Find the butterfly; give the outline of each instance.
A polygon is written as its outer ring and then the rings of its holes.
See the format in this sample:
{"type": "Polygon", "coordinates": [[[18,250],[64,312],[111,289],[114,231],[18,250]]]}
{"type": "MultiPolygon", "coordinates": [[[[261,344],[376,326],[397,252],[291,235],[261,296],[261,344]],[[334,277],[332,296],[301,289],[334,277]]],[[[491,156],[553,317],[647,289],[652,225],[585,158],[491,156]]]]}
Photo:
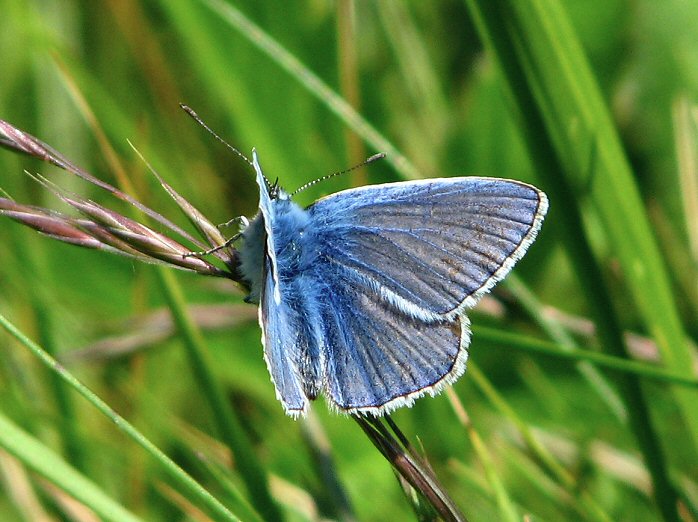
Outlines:
{"type": "Polygon", "coordinates": [[[443,178],[365,186],[337,192],[301,209],[277,184],[269,185],[253,150],[253,165],[260,191],[259,213],[241,230],[240,271],[251,291],[247,300],[258,303],[264,355],[277,395],[287,414],[296,417],[306,414],[311,401],[324,394],[332,408],[343,413],[381,415],[403,406],[411,406],[419,396],[436,394],[464,374],[470,339],[470,324],[465,312],[511,270],[537,236],[548,207],[548,198],[540,189],[518,181],[480,177],[443,178]]]}
{"type": "MultiPolygon", "coordinates": [[[[260,190],[259,213],[250,221],[241,218],[242,232],[226,242],[205,217],[158,176],[159,181],[212,247],[211,251],[193,252],[176,240],[87,200],[55,194],[84,215],[79,219],[0,197],[0,213],[61,241],[89,248],[97,248],[141,260],[234,280],[250,292],[246,300],[258,303],[265,359],[279,400],[287,413],[295,418],[306,413],[311,402],[322,393],[337,412],[380,415],[411,404],[423,394],[436,394],[464,373],[470,339],[469,321],[465,312],[512,269],[535,239],[549,206],[545,193],[530,185],[512,180],[478,177],[445,178],[367,186],[334,193],[303,209],[276,184],[268,184],[254,149],[252,163],[260,190]],[[227,267],[224,271],[201,257],[215,252],[227,267]],[[240,248],[227,248],[241,236],[240,248]]],[[[198,245],[204,245],[164,217],[118,189],[84,171],[40,140],[0,119],[0,146],[50,162],[132,204],[171,232],[198,245]]],[[[246,157],[219,137],[188,106],[181,107],[215,137],[247,161],[246,157]]]]}

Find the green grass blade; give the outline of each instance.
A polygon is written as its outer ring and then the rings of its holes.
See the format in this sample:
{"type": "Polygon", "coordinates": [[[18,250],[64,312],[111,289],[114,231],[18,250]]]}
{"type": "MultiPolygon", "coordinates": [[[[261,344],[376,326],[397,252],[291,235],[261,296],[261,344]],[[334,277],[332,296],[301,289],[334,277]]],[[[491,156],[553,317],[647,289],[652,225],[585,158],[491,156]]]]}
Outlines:
{"type": "Polygon", "coordinates": [[[619,371],[659,382],[679,385],[688,388],[698,388],[698,379],[686,376],[661,367],[653,366],[647,363],[612,356],[588,350],[583,350],[570,345],[563,345],[531,338],[518,334],[514,334],[498,329],[479,326],[474,326],[472,330],[482,344],[488,344],[493,347],[502,347],[518,349],[574,361],[588,361],[598,366],[619,371]]]}
{"type": "Polygon", "coordinates": [[[236,512],[240,514],[241,519],[247,522],[264,522],[264,520],[250,503],[244,493],[234,485],[227,474],[228,470],[224,469],[216,463],[206,459],[202,459],[201,464],[205,471],[212,476],[221,489],[223,494],[230,505],[235,507],[236,512]]]}
{"type": "Polygon", "coordinates": [[[496,500],[500,513],[500,520],[504,521],[515,522],[519,521],[520,517],[517,512],[516,508],[505,487],[496,467],[493,463],[493,459],[489,450],[479,434],[471,424],[467,428],[471,442],[485,471],[489,483],[495,495],[496,500]]]}
{"type": "Polygon", "coordinates": [[[264,468],[258,460],[252,446],[235,413],[226,399],[212,370],[211,364],[206,355],[203,338],[200,331],[194,324],[186,311],[185,298],[170,269],[155,267],[177,326],[185,345],[192,369],[213,411],[214,417],[225,442],[233,451],[240,470],[240,474],[255,507],[266,520],[281,520],[281,515],[269,491],[264,468]]]}
{"type": "MultiPolygon", "coordinates": [[[[624,343],[610,294],[606,288],[599,261],[593,255],[583,223],[581,194],[587,193],[594,204],[613,248],[624,269],[628,287],[651,333],[658,343],[663,360],[670,370],[688,375],[690,368],[690,355],[666,274],[635,183],[609,115],[577,39],[560,5],[555,1],[539,0],[516,2],[468,0],[467,4],[483,37],[501,66],[518,114],[526,128],[525,138],[533,160],[550,189],[552,202],[564,210],[556,215],[563,227],[568,249],[587,295],[604,348],[619,356],[625,353],[624,343]]],[[[626,378],[620,380],[624,399],[629,406],[630,420],[654,482],[658,504],[665,520],[677,520],[676,496],[667,474],[667,464],[642,390],[637,381],[626,378]]],[[[692,437],[694,453],[698,445],[698,412],[695,408],[696,392],[683,388],[674,389],[674,396],[692,437]]]]}
{"type": "MultiPolygon", "coordinates": [[[[32,241],[25,242],[17,241],[18,258],[25,260],[25,266],[42,282],[28,289],[33,310],[35,314],[40,343],[53,358],[58,352],[59,342],[56,338],[56,320],[50,297],[52,292],[47,289],[50,285],[49,269],[45,264],[42,253],[45,245],[40,245],[32,241]]],[[[55,400],[59,416],[61,420],[60,427],[62,442],[66,456],[69,462],[82,473],[86,472],[87,466],[87,457],[85,453],[84,441],[79,432],[80,419],[76,414],[73,399],[68,388],[55,373],[49,375],[52,396],[55,400]]]]}
{"type": "Polygon", "coordinates": [[[311,93],[323,101],[328,108],[368,143],[378,151],[386,153],[386,160],[403,176],[407,179],[415,179],[423,177],[407,158],[360,114],[311,70],[284,48],[260,27],[255,24],[240,11],[231,5],[219,0],[199,0],[211,9],[276,63],[290,74],[311,93]]]}
{"type": "MultiPolygon", "coordinates": [[[[573,337],[558,323],[545,317],[541,312],[543,305],[521,280],[516,274],[510,274],[504,284],[516,297],[518,301],[536,321],[545,333],[558,344],[561,350],[569,350],[571,354],[577,348],[573,337]]],[[[622,400],[607,378],[601,374],[599,370],[588,361],[585,361],[583,357],[579,357],[580,361],[577,365],[577,369],[590,384],[599,397],[603,400],[616,417],[623,422],[627,422],[627,412],[622,400]]]]}
{"type": "Polygon", "coordinates": [[[113,499],[102,489],[67,463],[50,448],[31,435],[24,431],[0,412],[0,447],[15,457],[26,466],[53,483],[90,509],[103,519],[116,522],[137,522],[142,520],[113,499]]]}
{"type": "Polygon", "coordinates": [[[17,340],[26,347],[47,367],[81,395],[101,413],[152,456],[173,481],[195,498],[215,516],[217,520],[233,522],[239,519],[233,514],[188,474],[158,448],[139,431],[102,400],[38,345],[27,337],[2,315],[0,315],[0,325],[17,340]]]}
{"type": "Polygon", "coordinates": [[[520,432],[528,448],[546,472],[550,475],[570,493],[576,493],[579,498],[579,505],[574,507],[587,515],[588,519],[606,522],[612,520],[588,491],[580,490],[577,478],[560,463],[557,459],[535,436],[530,428],[502,396],[478,367],[470,360],[469,371],[475,383],[483,394],[488,398],[499,412],[514,424],[520,432]]]}

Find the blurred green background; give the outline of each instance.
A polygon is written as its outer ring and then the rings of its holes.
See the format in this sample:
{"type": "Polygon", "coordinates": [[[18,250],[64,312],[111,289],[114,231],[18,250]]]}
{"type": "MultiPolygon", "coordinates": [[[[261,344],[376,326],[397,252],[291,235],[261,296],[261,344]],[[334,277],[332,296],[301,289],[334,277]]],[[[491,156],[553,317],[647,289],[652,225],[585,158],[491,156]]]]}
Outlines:
{"type": "MultiPolygon", "coordinates": [[[[474,325],[470,371],[453,387],[454,397],[425,398],[393,415],[396,422],[423,450],[441,481],[469,520],[625,520],[698,519],[698,473],[695,386],[657,382],[637,370],[629,388],[615,372],[541,354],[525,346],[530,338],[617,355],[595,331],[616,332],[633,358],[693,379],[698,331],[698,180],[697,175],[698,3],[679,1],[492,2],[238,1],[228,4],[212,0],[122,0],[102,1],[0,0],[0,117],[41,139],[96,176],[119,185],[118,164],[128,175],[141,202],[184,225],[177,210],[126,141],[130,140],[166,181],[216,223],[257,212],[257,190],[251,170],[192,121],[177,105],[186,102],[225,139],[245,153],[256,147],[267,176],[289,190],[385,150],[389,160],[315,185],[296,197],[302,204],[351,185],[435,176],[484,175],[532,182],[550,194],[551,208],[539,238],[508,281],[469,314],[474,325]],[[363,120],[356,119],[297,66],[303,66],[354,107],[363,120]],[[573,78],[587,65],[606,107],[596,104],[593,89],[573,78]],[[587,274],[574,243],[587,245],[597,265],[587,274]],[[616,132],[628,160],[608,160],[616,132]],[[464,425],[453,410],[457,395],[473,424],[464,425]],[[613,306],[602,310],[589,294],[599,290],[613,306]],[[559,170],[545,170],[546,150],[554,150],[559,170]],[[626,219],[629,240],[644,238],[637,250],[621,241],[626,219]],[[578,214],[584,238],[565,223],[578,214]],[[648,409],[627,398],[640,389],[648,409]],[[654,486],[665,477],[677,496],[654,486]],[[613,176],[629,166],[632,176],[619,182],[613,176]],[[625,211],[637,189],[641,205],[625,211]],[[502,341],[496,330],[516,335],[502,341]],[[264,47],[271,37],[280,47],[264,47]]],[[[260,502],[239,472],[239,451],[250,451],[287,520],[401,520],[415,517],[390,468],[351,419],[328,412],[322,400],[314,405],[315,425],[285,417],[265,368],[255,310],[232,284],[179,272],[175,274],[196,322],[204,328],[206,352],[217,383],[252,444],[248,449],[225,447],[209,401],[178,338],[163,315],[167,303],[154,267],[53,242],[5,218],[0,223],[0,314],[59,356],[67,368],[244,520],[253,517],[245,503],[260,502]],[[336,488],[329,487],[317,446],[329,445],[336,488]]],[[[145,520],[206,520],[197,502],[172,484],[152,458],[46,370],[22,345],[2,333],[0,339],[0,412],[95,483],[105,495],[145,520]]],[[[51,484],[25,460],[0,451],[0,520],[91,520],[89,510],[69,503],[65,483],[51,484]]],[[[88,184],[31,159],[0,150],[0,187],[18,201],[65,210],[56,198],[22,172],[40,172],[64,188],[128,214],[126,207],[88,184]]]]}

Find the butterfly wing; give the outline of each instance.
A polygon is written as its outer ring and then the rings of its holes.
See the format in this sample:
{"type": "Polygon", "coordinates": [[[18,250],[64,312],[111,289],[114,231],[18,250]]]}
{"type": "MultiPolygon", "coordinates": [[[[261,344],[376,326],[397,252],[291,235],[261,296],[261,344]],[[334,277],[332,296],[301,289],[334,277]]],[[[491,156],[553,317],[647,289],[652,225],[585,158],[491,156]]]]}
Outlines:
{"type": "Polygon", "coordinates": [[[275,237],[272,230],[273,225],[276,219],[275,210],[267,183],[258,160],[258,156],[255,149],[252,150],[253,159],[252,163],[256,173],[256,181],[260,190],[260,211],[263,221],[265,232],[266,251],[263,256],[269,263],[267,272],[269,273],[274,283],[273,288],[273,297],[276,304],[280,303],[281,298],[280,294],[276,254],[275,237]]]}
{"type": "Polygon", "coordinates": [[[426,393],[437,394],[444,385],[454,382],[465,370],[470,331],[467,318],[463,316],[451,321],[425,322],[406,315],[379,298],[366,287],[353,288],[348,285],[336,284],[328,295],[321,322],[325,339],[324,371],[326,396],[337,409],[346,413],[366,412],[381,414],[402,406],[409,406],[417,398],[426,393]]]}
{"type": "Polygon", "coordinates": [[[320,200],[308,209],[329,270],[337,272],[349,284],[369,287],[407,314],[424,320],[453,319],[471,306],[512,268],[535,238],[547,210],[547,199],[544,193],[527,184],[509,180],[470,177],[428,180],[362,187],[337,193],[320,200]]]}
{"type": "Polygon", "coordinates": [[[534,239],[547,209],[547,197],[535,188],[519,182],[481,178],[455,178],[364,187],[341,192],[320,200],[308,209],[319,255],[316,265],[316,277],[326,285],[322,311],[324,377],[326,394],[341,411],[364,411],[380,414],[411,402],[425,393],[435,394],[446,384],[454,381],[464,372],[469,340],[469,323],[463,312],[508,272],[534,239]]]}
{"type": "MultiPolygon", "coordinates": [[[[264,347],[264,355],[278,398],[289,415],[296,417],[305,413],[309,400],[317,397],[322,387],[322,369],[320,347],[322,335],[319,329],[320,320],[318,314],[317,281],[313,276],[314,256],[308,254],[303,242],[303,230],[308,220],[307,212],[294,203],[284,194],[278,198],[272,199],[257,158],[257,154],[253,150],[253,161],[260,190],[260,214],[256,219],[262,219],[265,232],[263,258],[262,282],[260,290],[259,323],[262,329],[262,343],[264,347]]],[[[249,226],[259,226],[259,222],[254,222],[249,226]]]]}
{"type": "Polygon", "coordinates": [[[268,256],[265,260],[264,280],[259,309],[259,321],[262,331],[262,343],[264,347],[264,357],[274,385],[276,390],[277,399],[281,402],[286,412],[291,416],[296,417],[304,413],[307,407],[307,400],[303,385],[302,369],[298,365],[297,351],[299,344],[301,332],[292,326],[298,322],[293,311],[282,300],[280,304],[275,303],[274,295],[278,293],[277,283],[273,275],[271,260],[268,256]]]}
{"type": "MultiPolygon", "coordinates": [[[[312,322],[308,321],[307,302],[303,301],[300,285],[304,284],[304,280],[291,280],[283,274],[284,265],[278,261],[277,238],[284,216],[278,216],[276,203],[271,197],[255,151],[253,149],[253,165],[257,174],[257,180],[260,190],[260,216],[254,219],[262,219],[265,232],[263,238],[258,235],[253,236],[255,240],[265,240],[262,248],[250,247],[264,259],[260,287],[259,323],[262,331],[262,342],[264,349],[264,357],[274,385],[277,397],[288,414],[296,418],[307,410],[308,397],[315,398],[318,392],[317,361],[315,336],[311,330],[312,322]]],[[[257,221],[249,226],[259,226],[257,221]]]]}

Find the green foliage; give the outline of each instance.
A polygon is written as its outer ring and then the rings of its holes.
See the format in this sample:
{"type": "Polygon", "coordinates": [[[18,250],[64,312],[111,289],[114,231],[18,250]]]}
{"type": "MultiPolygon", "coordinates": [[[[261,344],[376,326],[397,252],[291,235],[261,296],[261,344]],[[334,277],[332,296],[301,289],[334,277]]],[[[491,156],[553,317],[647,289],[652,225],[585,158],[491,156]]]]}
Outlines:
{"type": "MultiPolygon", "coordinates": [[[[313,179],[357,163],[376,152],[388,152],[388,160],[312,186],[297,197],[303,203],[353,184],[419,177],[478,174],[528,180],[548,192],[552,206],[540,236],[514,275],[470,314],[474,327],[470,369],[451,391],[392,417],[425,455],[441,483],[469,520],[646,520],[698,519],[698,417],[695,360],[698,331],[698,84],[698,7],[689,2],[556,2],[552,0],[437,2],[281,2],[202,0],[122,0],[109,2],[5,0],[0,19],[0,117],[35,135],[96,176],[136,194],[144,203],[186,227],[186,221],[126,142],[127,138],[170,185],[216,223],[256,212],[257,192],[251,171],[179,110],[185,102],[225,139],[245,153],[256,147],[267,175],[291,190],[313,179]]],[[[82,521],[90,509],[105,519],[168,520],[208,516],[215,520],[409,519],[414,513],[386,461],[351,419],[330,413],[320,400],[309,423],[285,417],[264,365],[255,311],[232,284],[185,273],[168,273],[130,260],[52,242],[3,217],[0,225],[0,315],[15,337],[0,332],[0,477],[0,520],[36,520],[44,513],[82,521]]],[[[67,190],[129,215],[130,210],[114,198],[45,164],[0,150],[0,187],[18,201],[66,211],[65,207],[21,171],[39,172],[67,190]]]]}

